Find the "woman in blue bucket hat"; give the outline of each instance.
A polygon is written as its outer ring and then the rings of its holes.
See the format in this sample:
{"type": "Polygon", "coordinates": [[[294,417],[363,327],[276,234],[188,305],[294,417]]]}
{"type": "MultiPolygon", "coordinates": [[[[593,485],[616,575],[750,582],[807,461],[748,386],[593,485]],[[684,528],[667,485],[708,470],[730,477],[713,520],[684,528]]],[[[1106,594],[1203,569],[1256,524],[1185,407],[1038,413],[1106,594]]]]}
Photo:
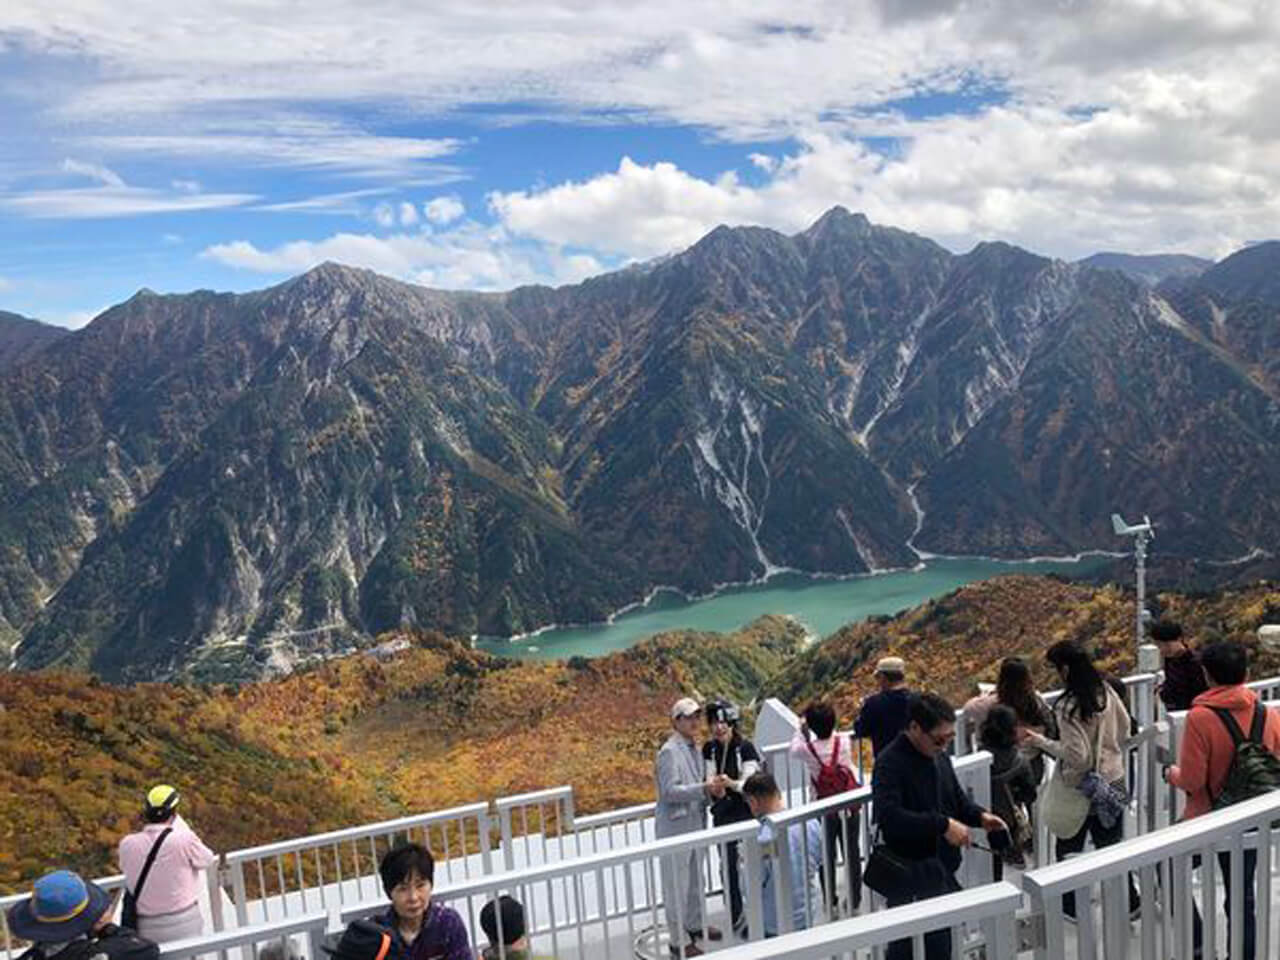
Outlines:
{"type": "Polygon", "coordinates": [[[132,931],[115,926],[110,920],[115,898],[96,884],[69,870],[59,870],[44,875],[35,882],[31,896],[11,907],[6,916],[7,925],[12,936],[33,944],[20,960],[78,960],[101,954],[112,960],[157,960],[159,952],[155,944],[141,939],[132,931]]]}

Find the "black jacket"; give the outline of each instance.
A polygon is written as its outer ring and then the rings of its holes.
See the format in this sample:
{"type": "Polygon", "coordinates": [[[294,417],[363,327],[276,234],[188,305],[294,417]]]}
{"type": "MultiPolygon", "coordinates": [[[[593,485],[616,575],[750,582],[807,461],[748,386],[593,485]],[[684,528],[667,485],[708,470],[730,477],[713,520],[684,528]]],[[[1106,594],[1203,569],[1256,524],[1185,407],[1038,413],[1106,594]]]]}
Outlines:
{"type": "Polygon", "coordinates": [[[1164,679],[1158,692],[1167,712],[1189,710],[1195,697],[1207,690],[1208,686],[1199,658],[1194,652],[1188,651],[1180,656],[1167,658],[1163,661],[1164,679]]]}
{"type": "MultiPolygon", "coordinates": [[[[88,960],[102,955],[111,960],[158,960],[160,950],[155,943],[140,937],[132,930],[109,924],[90,937],[84,937],[73,941],[53,956],[52,960],[88,960]]],[[[45,954],[41,945],[37,944],[24,953],[18,960],[44,960],[45,954]]]]}
{"type": "Polygon", "coordinates": [[[944,840],[948,819],[955,819],[969,826],[980,826],[983,809],[975,804],[960,787],[949,756],[944,752],[931,759],[918,751],[904,733],[897,736],[876,759],[872,779],[872,800],[875,818],[885,843],[897,854],[911,860],[939,859],[950,873],[954,873],[961,864],[961,852],[944,840]]]}

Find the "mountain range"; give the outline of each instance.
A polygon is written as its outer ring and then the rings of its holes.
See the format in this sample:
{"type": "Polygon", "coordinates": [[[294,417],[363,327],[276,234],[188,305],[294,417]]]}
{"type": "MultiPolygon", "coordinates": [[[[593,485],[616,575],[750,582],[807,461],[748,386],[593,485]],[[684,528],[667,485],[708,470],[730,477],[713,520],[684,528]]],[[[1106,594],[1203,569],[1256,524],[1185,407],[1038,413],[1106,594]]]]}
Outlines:
{"type": "Polygon", "coordinates": [[[0,630],[20,667],[85,666],[109,678],[258,676],[404,626],[506,636],[554,622],[596,621],[662,583],[697,593],[784,567],[847,574],[912,564],[926,552],[1024,557],[1117,546],[1106,518],[1111,511],[1157,517],[1162,552],[1226,561],[1271,542],[1280,530],[1280,242],[1254,245],[1198,273],[1139,280],[1118,269],[1060,262],[996,242],[957,256],[925,238],[834,208],[802,234],[722,226],[679,255],[556,289],[532,286],[495,294],[433,291],[331,263],[255,294],[138,295],[0,372],[0,630]]]}

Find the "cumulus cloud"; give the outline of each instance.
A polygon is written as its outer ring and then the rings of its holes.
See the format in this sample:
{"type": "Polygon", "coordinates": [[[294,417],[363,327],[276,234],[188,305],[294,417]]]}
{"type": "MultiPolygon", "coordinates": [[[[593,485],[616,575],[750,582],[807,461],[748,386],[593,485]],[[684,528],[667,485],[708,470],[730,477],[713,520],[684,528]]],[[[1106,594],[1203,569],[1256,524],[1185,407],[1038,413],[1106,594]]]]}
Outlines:
{"type": "Polygon", "coordinates": [[[244,240],[210,246],[200,256],[224,265],[267,274],[294,274],[328,261],[369,268],[383,274],[433,287],[484,290],[506,289],[523,284],[575,282],[605,269],[595,257],[517,240],[500,228],[489,228],[467,222],[448,232],[381,235],[338,233],[319,241],[301,240],[266,249],[244,240]]]}
{"type": "Polygon", "coordinates": [[[461,218],[465,213],[465,207],[459,198],[452,196],[440,196],[424,204],[423,211],[425,217],[431,224],[442,225],[447,224],[461,218]]]}
{"type": "MultiPolygon", "coordinates": [[[[42,63],[92,63],[74,83],[33,89],[33,125],[54,125],[100,156],[170,155],[376,176],[403,185],[410,172],[421,181],[464,177],[452,160],[469,145],[453,140],[385,136],[335,116],[334,105],[363,117],[465,115],[474,104],[530,103],[558,121],[690,124],[724,141],[798,144],[745,158],[753,178],[695,176],[677,165],[625,163],[576,182],[495,194],[489,208],[507,229],[552,246],[579,244],[624,256],[647,256],[686,244],[717,222],[759,222],[793,230],[836,201],[958,245],[993,236],[1066,256],[1099,246],[1220,252],[1247,239],[1274,234],[1280,183],[1280,112],[1273,107],[1280,8],[1273,0],[982,0],[875,0],[849,5],[820,0],[766,0],[733,7],[714,0],[650,0],[642,18],[623,0],[494,2],[479,21],[468,7],[381,0],[373,12],[344,0],[312,0],[302,18],[288,5],[209,0],[198,22],[171,17],[163,0],[142,0],[120,7],[103,0],[10,0],[0,13],[0,31],[15,50],[42,63]]],[[[401,226],[395,209],[375,219],[384,230],[401,226]]],[[[513,109],[494,122],[521,122],[513,109]]]]}
{"type": "Polygon", "coordinates": [[[555,244],[580,246],[627,258],[647,258],[687,246],[719,224],[761,224],[789,232],[800,231],[835,203],[865,212],[876,221],[917,231],[962,250],[983,239],[1002,238],[1051,255],[1077,257],[1105,248],[1144,250],[1183,249],[1219,256],[1273,230],[1280,213],[1280,173],[1253,160],[1246,144],[1223,133],[1206,143],[1182,141],[1177,148],[1162,147],[1158,117],[1100,111],[1086,115],[1045,107],[994,107],[975,115],[920,122],[885,116],[876,123],[883,129],[909,133],[898,153],[876,154],[859,139],[822,134],[802,138],[801,148],[768,164],[771,174],[761,185],[746,185],[731,171],[713,179],[697,177],[668,162],[641,165],[625,157],[616,171],[536,190],[491,194],[488,201],[496,217],[513,232],[555,244]]]}
{"type": "Polygon", "coordinates": [[[399,204],[399,221],[401,226],[408,227],[415,225],[418,221],[418,215],[417,208],[411,203],[406,201],[399,204]]]}
{"type": "Polygon", "coordinates": [[[381,202],[374,208],[373,215],[374,219],[378,226],[387,229],[394,228],[396,221],[396,212],[394,207],[389,202],[381,202]]]}

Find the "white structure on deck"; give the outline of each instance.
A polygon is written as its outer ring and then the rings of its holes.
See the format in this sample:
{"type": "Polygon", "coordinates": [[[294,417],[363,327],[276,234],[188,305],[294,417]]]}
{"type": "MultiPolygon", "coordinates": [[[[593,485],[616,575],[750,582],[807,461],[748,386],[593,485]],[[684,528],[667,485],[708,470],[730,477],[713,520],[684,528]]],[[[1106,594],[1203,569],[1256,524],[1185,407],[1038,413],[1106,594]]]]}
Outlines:
{"type": "MultiPolygon", "coordinates": [[[[1049,836],[1037,836],[1037,868],[994,884],[992,857],[976,849],[964,852],[961,893],[887,911],[868,891],[852,917],[853,890],[839,889],[837,917],[820,901],[802,905],[810,928],[760,943],[763,906],[761,879],[765,858],[774,858],[778,917],[785,932],[792,926],[786,825],[800,821],[858,817],[863,855],[870,849],[870,787],[820,801],[810,801],[805,771],[786,751],[798,719],[784,704],[768,700],[759,711],[755,738],[788,799],[788,809],[772,819],[776,841],[762,845],[756,821],[660,840],[654,839],[652,803],[584,817],[576,816],[573,789],[565,786],[231,852],[210,870],[202,904],[209,936],[164,947],[164,960],[240,953],[239,960],[254,960],[259,946],[284,940],[296,957],[317,960],[320,936],[386,906],[375,866],[392,844],[406,838],[423,842],[437,854],[434,897],[458,910],[479,947],[479,908],[504,892],[524,902],[535,954],[560,960],[667,957],[659,866],[661,856],[694,850],[704,858],[709,919],[728,931],[719,869],[729,844],[737,844],[751,943],[712,945],[726,960],[880,957],[887,942],[902,938],[915,942],[917,958],[923,958],[922,937],[929,930],[953,926],[956,957],[1012,960],[1020,954],[1042,960],[1191,960],[1191,903],[1197,900],[1204,916],[1205,956],[1242,957],[1242,882],[1233,883],[1230,931],[1219,901],[1222,884],[1216,851],[1231,854],[1229,870],[1238,882],[1244,849],[1257,849],[1258,960],[1280,955],[1276,882],[1280,816],[1280,791],[1179,825],[1180,796],[1158,776],[1167,751],[1176,753],[1186,714],[1164,715],[1155,694],[1156,675],[1126,677],[1131,711],[1142,727],[1129,743],[1132,796],[1123,844],[1048,865],[1049,836]],[[1144,904],[1137,921],[1129,916],[1126,880],[1136,881],[1144,904]],[[1064,921],[1061,897],[1070,890],[1082,906],[1077,924],[1064,921]]],[[[989,754],[971,752],[970,733],[959,716],[955,764],[962,786],[982,805],[989,800],[989,754]]],[[[1252,684],[1268,702],[1280,698],[1280,677],[1252,684]]],[[[17,949],[0,921],[5,960],[17,949]]],[[[120,876],[98,881],[118,888],[120,876]]]]}

